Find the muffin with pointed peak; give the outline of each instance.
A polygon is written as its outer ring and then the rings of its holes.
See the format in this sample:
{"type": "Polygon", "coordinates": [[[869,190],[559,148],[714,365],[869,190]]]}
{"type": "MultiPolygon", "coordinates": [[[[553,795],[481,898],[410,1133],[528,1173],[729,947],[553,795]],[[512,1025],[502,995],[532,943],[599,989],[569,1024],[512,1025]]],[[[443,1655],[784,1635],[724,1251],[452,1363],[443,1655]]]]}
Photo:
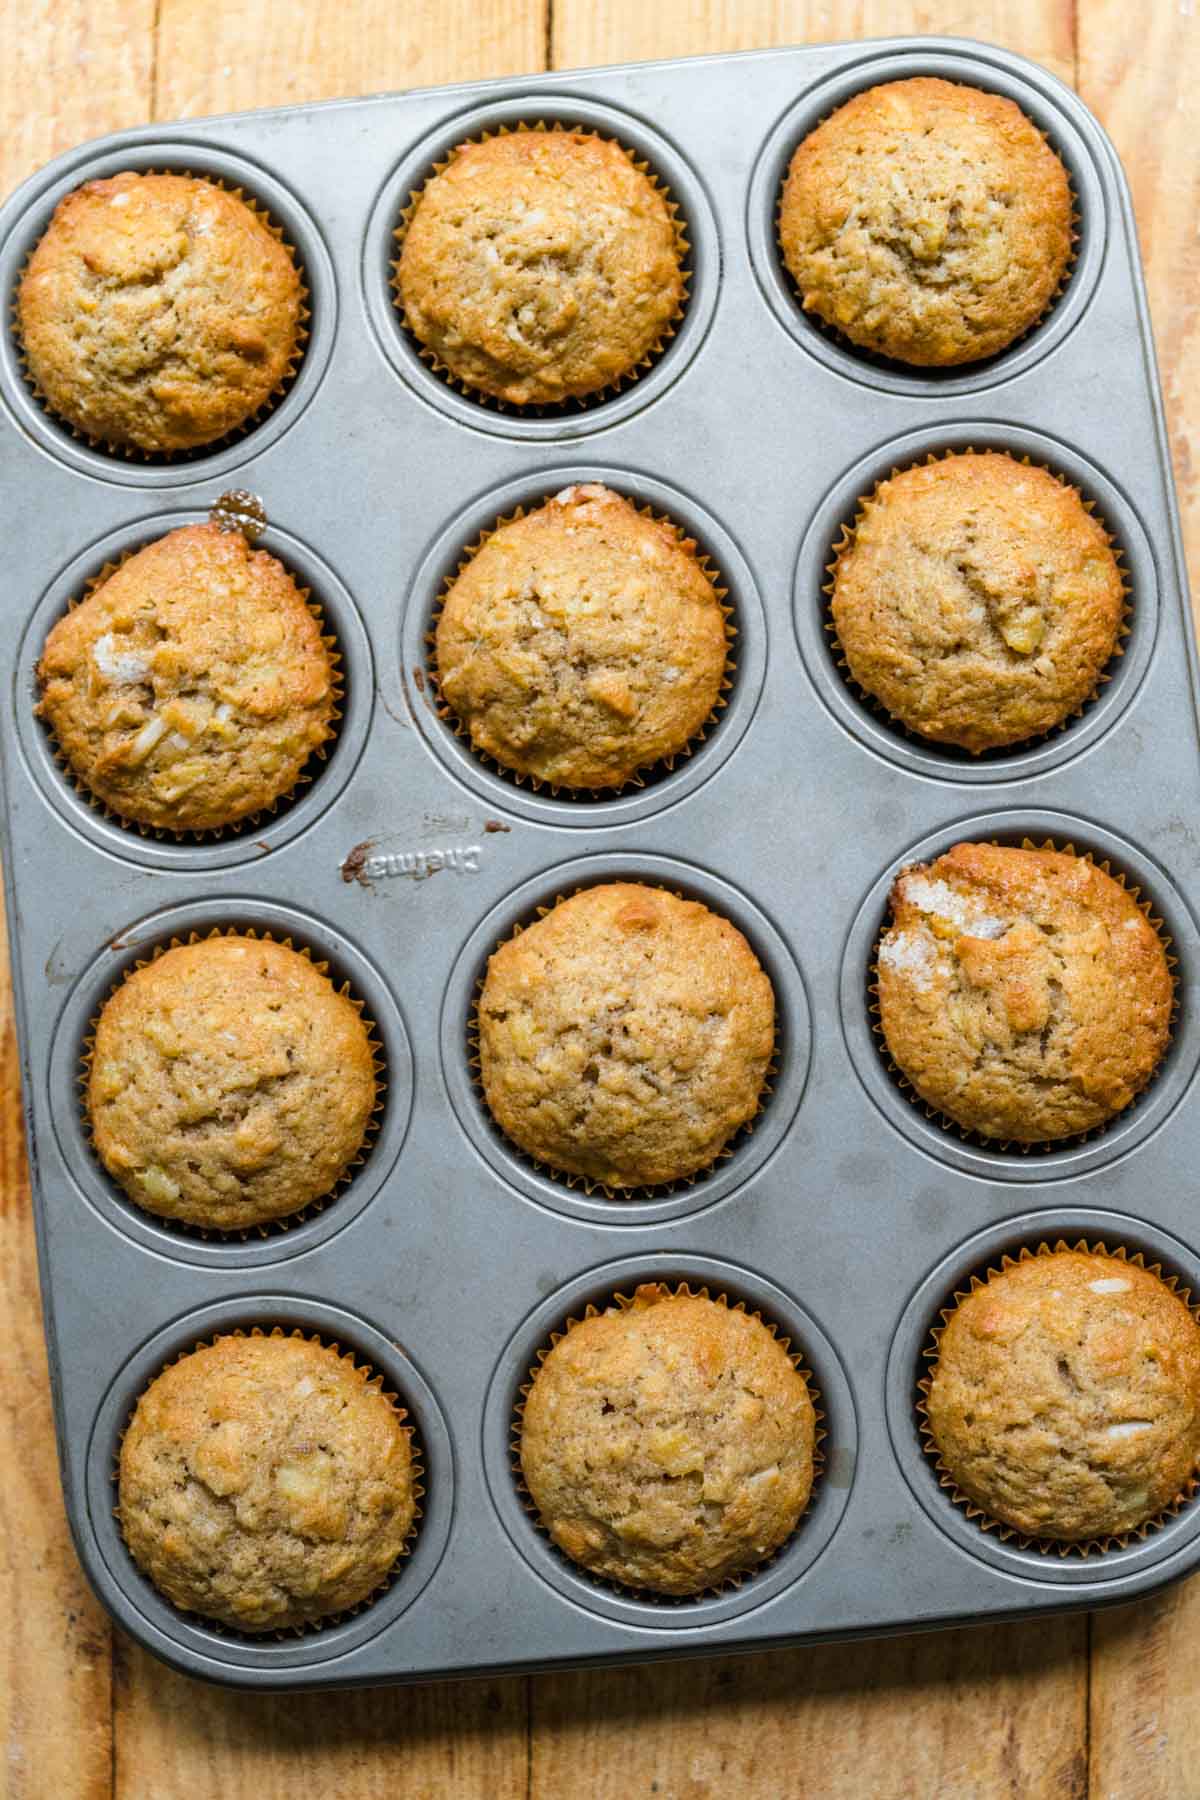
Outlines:
{"type": "Polygon", "coordinates": [[[180,452],[209,445],[244,424],[270,400],[293,367],[302,340],[303,282],[290,252],[244,199],[211,181],[185,174],[126,172],[88,183],[64,197],[26,266],[17,291],[17,327],[31,376],[53,412],[94,441],[144,452],[180,452]]]}
{"type": "Polygon", "coordinates": [[[578,892],[499,947],[490,959],[478,1006],[481,1078],[487,1105],[502,1130],[526,1153],[555,1170],[619,1190],[677,1181],[707,1167],[758,1110],[773,1050],[775,1002],[771,983],[741,931],[704,905],[637,882],[610,882],[578,892]]]}
{"type": "Polygon", "coordinates": [[[720,702],[728,644],[720,594],[689,539],[600,484],[567,487],[535,510],[498,526],[460,571],[446,595],[436,628],[436,667],[441,695],[476,747],[513,772],[553,785],[596,790],[620,787],[639,770],[679,754],[696,738],[720,702]]]}
{"type": "Polygon", "coordinates": [[[360,1152],[376,1100],[375,1056],[360,1007],[307,958],[285,943],[225,934],[174,946],[130,974],[107,1000],[98,1019],[87,1075],[86,1106],[95,1148],[106,1170],[135,1204],[160,1217],[200,1228],[234,1232],[287,1218],[330,1193],[360,1152]]]}
{"type": "Polygon", "coordinates": [[[944,367],[974,362],[1002,351],[1040,318],[1059,288],[1071,259],[1073,207],[1068,172],[1034,123],[1007,97],[937,78],[917,77],[869,87],[838,108],[800,142],[783,187],[779,227],[784,260],[801,293],[803,306],[863,348],[918,367],[944,367]]]}
{"type": "Polygon", "coordinates": [[[320,625],[286,568],[266,550],[253,550],[242,534],[210,523],[182,526],[134,553],[53,626],[38,665],[39,711],[79,784],[127,822],[178,832],[220,829],[271,806],[294,790],[306,763],[331,737],[336,704],[334,663],[320,625]]]}
{"type": "Polygon", "coordinates": [[[837,638],[854,680],[905,727],[935,742],[956,745],[976,753],[1019,743],[1061,725],[1091,697],[1116,649],[1124,608],[1124,582],[1107,533],[1074,489],[1047,472],[1004,453],[954,454],[891,476],[867,498],[833,569],[831,607],[837,638]]]}
{"type": "Polygon", "coordinates": [[[1159,1514],[1190,1487],[1200,1453],[1200,1328],[1185,1303],[1155,1272],[1105,1253],[1058,1247],[994,1271],[955,1306],[941,1334],[926,1399],[927,1425],[942,1465],[960,1492],[987,1515],[1028,1536],[1070,1543],[1130,1534],[1159,1514]]]}
{"type": "Polygon", "coordinates": [[[658,186],[618,143],[586,131],[522,129],[459,145],[422,188],[403,234],[396,276],[397,296],[408,327],[454,378],[472,388],[518,407],[593,395],[631,374],[655,351],[681,311],[685,289],[680,239],[671,208],[658,186]]]}
{"type": "Polygon", "coordinates": [[[1050,1143],[1101,1127],[1129,1106],[1156,1071],[1168,1047],[1174,987],[1163,942],[1131,893],[1109,873],[1075,853],[962,842],[930,864],[902,869],[891,891],[891,922],[881,938],[877,955],[880,1024],[891,1057],[921,1098],[965,1129],[990,1139],[1050,1143]]]}
{"type": "Polygon", "coordinates": [[[202,1345],[161,1372],[141,1397],[120,1446],[118,1515],[123,1537],[139,1569],[177,1606],[243,1632],[256,1633],[314,1626],[367,1600],[391,1573],[411,1534],[416,1515],[416,1474],[409,1432],[390,1399],[346,1353],[297,1336],[236,1335],[202,1345]]]}
{"type": "Polygon", "coordinates": [[[805,1379],[769,1327],[756,1317],[709,1298],[649,1284],[639,1287],[631,1304],[613,1306],[569,1327],[539,1365],[524,1405],[520,1434],[520,1468],[541,1522],[561,1551],[590,1572],[636,1588],[674,1596],[693,1596],[753,1570],[791,1535],[807,1506],[813,1485],[817,1418],[805,1379]]]}

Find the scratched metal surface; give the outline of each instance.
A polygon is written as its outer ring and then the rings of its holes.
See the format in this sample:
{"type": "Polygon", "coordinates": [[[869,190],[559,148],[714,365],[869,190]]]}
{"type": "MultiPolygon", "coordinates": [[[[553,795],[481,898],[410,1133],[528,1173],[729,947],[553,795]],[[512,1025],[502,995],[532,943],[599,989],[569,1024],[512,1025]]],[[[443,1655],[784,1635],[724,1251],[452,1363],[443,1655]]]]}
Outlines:
{"type": "Polygon", "coordinates": [[[6,292],[62,191],[121,166],[184,166],[241,181],[280,217],[306,260],[314,333],[297,387],[260,428],[220,454],[151,469],[82,448],[38,411],[6,342],[0,355],[0,448],[11,626],[5,638],[7,878],[43,1286],[66,1500],[83,1564],[127,1630],[181,1669],[249,1687],[343,1684],[749,1647],[1126,1599],[1196,1566],[1200,1508],[1117,1555],[1058,1561],[984,1535],[942,1496],[918,1448],[911,1396],[924,1333],[953,1282],[1000,1250],[1063,1231],[1148,1249],[1196,1285],[1193,1172],[1200,1162],[1200,1115],[1186,1105],[1200,1044],[1190,996],[1196,961],[1196,671],[1158,394],[1127,191],[1108,141],[1073,94],[1021,59],[959,43],[909,40],[696,60],[425,92],[129,132],[62,157],[11,199],[0,220],[6,292]],[[520,1509],[506,1458],[510,1404],[536,1347],[574,1308],[654,1274],[703,1282],[762,1307],[802,1344],[829,1416],[828,1467],[812,1510],[780,1557],[730,1595],[668,1607],[603,1589],[557,1557],[520,1509]],[[964,836],[1031,834],[1098,851],[1145,886],[1174,938],[1182,975],[1179,1031],[1161,1078],[1114,1128],[1082,1147],[1031,1157],[972,1149],[912,1109],[876,1057],[865,1008],[866,969],[895,867],[964,836]],[[574,884],[620,873],[661,881],[709,900],[745,928],[774,980],[783,1020],[779,1080],[760,1125],[707,1180],[655,1202],[608,1203],[542,1177],[505,1148],[482,1114],[467,1072],[466,1013],[483,958],[518,918],[574,884]],[[292,810],[215,848],[155,842],[99,818],[63,783],[32,713],[32,668],[47,627],[106,557],[196,516],[234,484],[262,495],[272,524],[264,542],[313,586],[341,640],[348,674],[347,718],[329,766],[292,810]],[[321,1329],[377,1361],[407,1401],[423,1442],[429,1489],[416,1551],[386,1596],[354,1618],[309,1637],[265,1644],[217,1634],[171,1611],[132,1568],[111,1519],[111,1456],[135,1395],[167,1358],[221,1326],[274,1320],[321,1329]],[[440,579],[478,529],[518,502],[594,477],[652,503],[693,529],[730,583],[740,630],[736,689],[719,729],[668,778],[614,802],[574,803],[520,789],[475,763],[432,712],[420,678],[423,636],[440,579]],[[176,1236],[127,1204],[89,1156],[73,1099],[82,1035],[104,992],[146,947],[215,922],[287,931],[327,955],[366,997],[388,1052],[388,1111],[368,1163],[342,1197],[302,1226],[248,1244],[176,1236]],[[1123,542],[1135,625],[1116,677],[1082,719],[1039,748],[974,764],[897,737],[843,686],[820,631],[820,569],[855,496],[895,463],[969,442],[1025,451],[1078,479],[1123,542]],[[773,196],[791,146],[852,88],[926,70],[1009,92],[1046,128],[1072,168],[1081,218],[1080,256],[1064,299],[1029,337],[989,365],[947,376],[890,372],[822,337],[798,312],[771,249],[773,196]],[[400,202],[442,149],[482,125],[541,117],[600,126],[643,151],[683,202],[695,251],[685,326],[652,372],[624,395],[563,418],[512,419],[449,392],[404,342],[387,294],[389,236],[400,202]]]}

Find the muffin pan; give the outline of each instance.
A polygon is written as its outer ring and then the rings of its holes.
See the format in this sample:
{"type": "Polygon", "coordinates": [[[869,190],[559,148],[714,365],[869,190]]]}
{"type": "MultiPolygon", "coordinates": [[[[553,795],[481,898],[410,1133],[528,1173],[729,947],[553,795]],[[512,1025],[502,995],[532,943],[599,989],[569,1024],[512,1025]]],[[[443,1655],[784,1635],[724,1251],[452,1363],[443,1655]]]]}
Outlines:
{"type": "Polygon", "coordinates": [[[916,1385],[931,1322],[963,1276],[1021,1244],[1083,1237],[1142,1252],[1200,1291],[1200,1113],[1189,1105],[1200,1044],[1193,997],[1200,947],[1190,894],[1200,877],[1195,656],[1174,498],[1128,192],[1111,146],[1076,97],[1037,67],[986,46],[931,39],[802,49],[552,76],[131,131],[63,156],[14,195],[0,217],[0,279],[8,296],[59,196],[120,168],[185,168],[243,186],[280,221],[306,268],[312,331],[294,383],[266,417],[234,441],[172,463],[111,457],[73,437],[38,406],[9,337],[0,349],[0,475],[14,511],[5,760],[8,900],[44,1302],[66,1503],[83,1563],[107,1607],[140,1642],[188,1673],[256,1688],[343,1685],[742,1649],[1128,1600],[1200,1565],[1200,1508],[1193,1502],[1143,1540],[1101,1556],[1050,1558],[985,1533],[950,1502],[920,1446],[916,1385]],[[523,1509],[508,1457],[513,1403],[539,1345],[575,1310],[642,1280],[686,1281],[758,1308],[793,1338],[822,1396],[825,1466],[809,1511],[782,1552],[729,1594],[665,1603],[617,1592],[564,1561],[523,1509]],[[1174,1042],[1156,1082],[1104,1133],[1046,1153],[982,1147],[943,1129],[896,1084],[871,1029],[869,967],[897,867],[971,836],[1075,843],[1139,884],[1172,939],[1179,983],[1174,1042]],[[108,558],[205,512],[233,485],[261,495],[271,526],[262,540],[314,591],[343,650],[346,696],[337,742],[293,804],[215,842],[144,836],[97,811],[66,779],[33,712],[33,670],[48,626],[108,558]],[[488,951],[540,903],[614,876],[702,897],[747,932],[780,1002],[777,1072],[756,1127],[693,1184],[622,1202],[524,1163],[490,1123],[470,1071],[470,1010],[488,951]],[[313,1330],[380,1368],[414,1421],[426,1467],[422,1526],[392,1585],[359,1613],[301,1637],[253,1640],[175,1612],[132,1565],[113,1518],[113,1456],[134,1400],[161,1365],[215,1331],[258,1324],[313,1330]],[[384,1047],[387,1093],[377,1135],[348,1186],[292,1228],[242,1240],[182,1234],[139,1212],[104,1178],[79,1120],[78,1059],[96,1005],[130,964],[176,934],[247,925],[308,945],[363,997],[384,1047]],[[602,480],[694,532],[728,588],[738,630],[730,702],[696,751],[639,789],[593,800],[519,786],[478,760],[434,708],[425,638],[443,577],[481,529],[514,507],[583,480],[602,480]],[[1133,617],[1112,682],[1063,731],[976,761],[896,732],[843,677],[823,630],[825,564],[854,502],[890,467],[965,445],[1006,449],[1062,472],[1095,501],[1124,553],[1133,617]],[[1081,238],[1069,282],[1042,322],[999,357],[948,373],[905,371],[854,351],[803,316],[777,257],[774,211],[787,156],[804,130],[858,88],[911,74],[938,74],[1009,94],[1045,129],[1072,175],[1081,238]],[[460,137],[539,118],[609,132],[646,159],[686,216],[692,282],[681,326],[639,380],[608,397],[536,417],[488,406],[449,386],[417,356],[391,300],[392,231],[410,190],[460,137]]]}

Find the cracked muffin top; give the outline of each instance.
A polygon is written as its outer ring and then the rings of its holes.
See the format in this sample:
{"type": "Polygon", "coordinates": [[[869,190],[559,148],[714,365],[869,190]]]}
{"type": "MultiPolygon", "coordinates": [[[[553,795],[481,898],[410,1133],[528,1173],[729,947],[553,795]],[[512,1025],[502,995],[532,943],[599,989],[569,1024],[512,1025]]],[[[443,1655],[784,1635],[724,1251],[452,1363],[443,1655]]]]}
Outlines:
{"type": "Polygon", "coordinates": [[[400,1555],[416,1515],[411,1438],[390,1400],[345,1353],[296,1336],[227,1336],[193,1351],[165,1369],[142,1395],[121,1444],[119,1470],[119,1515],[122,1533],[136,1564],[174,1605],[249,1633],[302,1627],[357,1605],[382,1583],[400,1555]]]}
{"type": "Polygon", "coordinates": [[[1029,1536],[1076,1542],[1129,1533],[1158,1514],[1186,1489],[1200,1455],[1200,1330],[1184,1302],[1155,1274],[1123,1258],[1060,1248],[1024,1259],[996,1272],[955,1307],[941,1336],[927,1400],[929,1426],[943,1465],[964,1494],[990,1516],[1029,1536]]]}
{"type": "Polygon", "coordinates": [[[616,1305],[571,1327],[540,1363],[525,1404],[519,1441],[522,1474],[546,1530],[564,1554],[594,1573],[630,1586],[676,1596],[695,1595],[754,1568],[790,1535],[806,1508],[814,1479],[815,1413],[806,1382],[775,1335],[759,1319],[706,1297],[671,1293],[658,1285],[645,1285],[627,1306],[616,1305]]]}
{"type": "Polygon", "coordinates": [[[276,391],[294,361],[300,339],[303,286],[290,252],[243,199],[204,179],[184,175],[125,172],[86,184],[61,200],[21,279],[17,300],[18,331],[33,379],[54,412],[95,441],[150,452],[176,452],[210,444],[247,421],[276,391]]]}
{"type": "Polygon", "coordinates": [[[835,566],[831,605],[837,636],[854,680],[904,726],[930,739],[978,752],[1020,742],[1060,725],[1090,697],[1115,648],[1123,611],[1123,581],[1106,533],[1076,491],[1047,472],[999,452],[951,455],[884,480],[866,501],[835,566]]]}
{"type": "Polygon", "coordinates": [[[481,1076],[488,1107],[499,1125],[521,1149],[553,1169],[615,1189],[654,1185],[686,1177],[710,1165],[736,1131],[756,1114],[773,1049],[774,996],[771,984],[741,931],[703,905],[639,883],[615,882],[592,887],[565,900],[493,952],[478,1007],[481,1076]]]}
{"type": "Polygon", "coordinates": [[[266,551],[251,549],[240,532],[200,523],[179,528],[136,552],[52,627],[38,665],[39,707],[73,773],[88,790],[126,821],[177,831],[220,829],[271,805],[291,792],[311,755],[331,736],[334,707],[333,664],[319,624],[286,569],[266,551]]]}
{"type": "Polygon", "coordinates": [[[425,185],[403,236],[396,280],[404,318],[416,336],[463,384],[515,405],[550,404],[595,393],[632,372],[657,346],[682,306],[684,286],[678,237],[670,206],[654,183],[617,143],[585,132],[520,130],[459,146],[425,185]]]}
{"type": "Polygon", "coordinates": [[[918,367],[969,363],[999,352],[1036,322],[1059,288],[1072,252],[1072,201],[1065,167],[1030,119],[1009,99],[943,79],[920,77],[871,87],[845,103],[803,140],[792,158],[782,195],[779,230],[784,259],[801,292],[803,305],[861,347],[918,367]]]}
{"type": "Polygon", "coordinates": [[[172,948],[130,974],[105,1003],[97,1024],[85,1100],[97,1152],[107,1171],[137,1205],[164,1218],[227,1232],[292,1215],[330,1192],[361,1147],[377,1094],[373,1052],[359,1008],[307,958],[286,944],[238,936],[222,936],[172,948]]]}
{"type": "Polygon", "coordinates": [[[639,769],[681,752],[710,717],[719,699],[726,661],[726,629],[719,597],[691,542],[600,484],[569,487],[529,514],[500,526],[462,569],[447,594],[437,627],[436,654],[440,691],[476,746],[507,768],[554,785],[596,789],[620,786],[639,769]]]}
{"type": "Polygon", "coordinates": [[[961,842],[931,864],[908,867],[896,878],[891,895],[892,920],[880,942],[877,959],[881,1027],[892,1058],[923,1100],[963,1127],[984,1137],[1033,1143],[1066,1138],[1101,1126],[1127,1107],[1156,1071],[1169,1043],[1173,988],[1164,945],[1129,891],[1103,869],[1072,853],[961,842]]]}

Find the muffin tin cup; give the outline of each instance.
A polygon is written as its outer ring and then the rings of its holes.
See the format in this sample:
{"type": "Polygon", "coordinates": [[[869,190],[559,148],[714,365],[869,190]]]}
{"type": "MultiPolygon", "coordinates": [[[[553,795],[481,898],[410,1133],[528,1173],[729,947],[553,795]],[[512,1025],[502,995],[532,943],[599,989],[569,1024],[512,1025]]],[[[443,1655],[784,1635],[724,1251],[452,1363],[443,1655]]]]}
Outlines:
{"type": "Polygon", "coordinates": [[[87,1454],[87,1502],[89,1521],[109,1571],[134,1606],[152,1647],[169,1662],[184,1648],[216,1674],[220,1665],[247,1670],[285,1670],[298,1676],[306,1666],[335,1659],[395,1623],[431,1579],[444,1552],[453,1505],[453,1455],[447,1430],[434,1393],[414,1364],[373,1325],[330,1304],[267,1293],[256,1297],[216,1303],[177,1321],[146,1343],[114,1378],[98,1411],[87,1454]],[[385,1581],[353,1609],[299,1629],[274,1633],[243,1633],[174,1606],[139,1569],[125,1544],[116,1507],[120,1444],[142,1394],[164,1369],[215,1338],[256,1333],[312,1338],[355,1359],[355,1365],[397,1396],[397,1410],[408,1428],[417,1476],[417,1513],[404,1548],[385,1581]]]}
{"type": "Polygon", "coordinates": [[[1067,1547],[1054,1540],[1030,1540],[987,1518],[944,1477],[923,1426],[921,1381],[928,1372],[931,1341],[960,1296],[1002,1263],[1064,1244],[1073,1249],[1085,1240],[1090,1248],[1139,1259],[1194,1298],[1200,1278],[1200,1258],[1186,1244],[1142,1220],[1098,1210],[1069,1207],[1017,1215],[968,1239],[930,1271],[904,1309],[891,1346],[886,1375],[888,1424],[894,1451],[915,1498],[947,1539],[973,1556],[1026,1582],[1071,1588],[1119,1583],[1148,1568],[1180,1560],[1200,1537],[1200,1509],[1195,1502],[1195,1484],[1137,1532],[1118,1542],[1067,1547]]]}
{"type": "Polygon", "coordinates": [[[539,77],[136,130],[69,154],[34,178],[0,211],[0,265],[8,295],[61,194],[119,168],[190,168],[253,194],[299,251],[312,297],[311,337],[289,393],[236,444],[163,467],[112,457],[69,437],[30,394],[10,337],[0,342],[0,483],[16,509],[8,578],[15,623],[0,645],[11,727],[1,750],[9,837],[5,870],[43,1296],[66,1507],[87,1574],[124,1630],[184,1671],[259,1691],[356,1685],[749,1650],[1132,1599],[1200,1565],[1200,1507],[1190,1503],[1141,1542],[1083,1560],[1003,1544],[953,1504],[920,1446],[916,1383],[931,1321],[963,1274],[1044,1237],[1121,1244],[1196,1284],[1197,1040],[1190,991],[1198,969],[1197,664],[1128,192],[1102,131],[1055,79],[1004,52],[938,39],[819,47],[539,77]],[[1064,1151],[1005,1152],[964,1142],[909,1103],[880,1057],[869,1011],[870,966],[896,868],[969,837],[1075,843],[1144,890],[1179,959],[1176,1035],[1157,1079],[1108,1130],[1064,1151]],[[510,1459],[513,1404],[539,1350],[566,1320],[648,1280],[703,1289],[758,1311],[800,1349],[826,1415],[825,1466],[809,1511],[779,1555],[730,1591],[675,1604],[606,1588],[561,1558],[524,1509],[510,1459]],[[218,1332],[258,1327],[316,1333],[380,1369],[412,1417],[428,1471],[420,1533],[394,1585],[356,1616],[294,1641],[257,1643],[207,1629],[169,1607],[132,1566],[112,1516],[112,1455],[138,1396],[167,1361],[218,1332]],[[345,712],[327,760],[289,805],[222,841],[157,840],[101,815],[68,781],[34,709],[33,669],[50,626],[109,560],[206,512],[233,485],[259,496],[272,523],[263,541],[315,598],[343,653],[345,712]],[[697,898],[742,930],[775,988],[778,1065],[755,1126],[691,1184],[612,1199],[534,1167],[493,1126],[471,1066],[471,1013],[490,952],[559,896],[619,878],[697,898]],[[161,945],[214,929],[251,928],[305,946],[362,1000],[383,1044],[388,1094],[374,1147],[343,1190],[311,1219],[247,1242],[189,1236],[144,1213],[104,1176],[83,1130],[76,1084],[89,1024],[116,980],[161,945]],[[970,446],[1027,455],[1081,488],[1126,554],[1131,629],[1102,693],[1052,739],[973,761],[896,734],[846,683],[827,647],[821,589],[838,531],[891,466],[970,446]],[[589,480],[602,482],[693,535],[727,588],[737,630],[728,704],[689,757],[608,798],[532,790],[488,767],[438,711],[426,641],[446,575],[496,519],[589,480]],[[1060,299],[1024,339],[991,363],[941,376],[880,369],[802,317],[777,263],[773,218],[782,171],[804,125],[870,83],[926,71],[1011,93],[1068,161],[1079,207],[1079,256],[1060,299]],[[693,279],[678,331],[629,388],[557,416],[504,414],[454,390],[420,359],[392,301],[393,233],[412,189],[462,139],[537,119],[599,131],[648,163],[685,218],[693,279]]]}
{"type": "Polygon", "coordinates": [[[60,200],[80,186],[124,172],[185,174],[203,178],[240,195],[291,251],[302,279],[301,333],[296,354],[280,385],[254,414],[210,445],[180,452],[147,452],[94,440],[59,416],[40,392],[27,365],[16,328],[0,332],[0,392],[22,429],[31,431],[44,447],[80,472],[105,480],[141,487],[169,487],[228,473],[278,437],[305,407],[321,382],[332,346],[336,322],[336,292],[332,264],[320,234],[303,207],[266,168],[180,134],[154,140],[147,137],[121,151],[105,152],[86,146],[68,159],[70,171],[32,196],[22,218],[14,223],[0,251],[0,291],[13,307],[19,281],[60,200]]]}
{"type": "Polygon", "coordinates": [[[756,1274],[733,1263],[660,1253],[643,1259],[629,1258],[589,1271],[542,1303],[524,1322],[502,1354],[491,1382],[485,1407],[484,1450],[491,1500],[521,1557],[567,1601],[605,1617],[623,1619],[653,1630],[685,1630],[733,1619],[769,1601],[810,1569],[837,1529],[855,1476],[857,1436],[853,1403],[835,1351],[815,1321],[793,1297],[756,1274]],[[616,1303],[645,1283],[698,1294],[758,1316],[777,1339],[787,1339],[793,1364],[802,1370],[818,1417],[812,1494],[790,1536],[755,1568],[692,1597],[672,1597],[629,1588],[590,1572],[558,1550],[541,1524],[514,1456],[514,1434],[519,1432],[524,1394],[549,1349],[581,1319],[616,1303]]]}

